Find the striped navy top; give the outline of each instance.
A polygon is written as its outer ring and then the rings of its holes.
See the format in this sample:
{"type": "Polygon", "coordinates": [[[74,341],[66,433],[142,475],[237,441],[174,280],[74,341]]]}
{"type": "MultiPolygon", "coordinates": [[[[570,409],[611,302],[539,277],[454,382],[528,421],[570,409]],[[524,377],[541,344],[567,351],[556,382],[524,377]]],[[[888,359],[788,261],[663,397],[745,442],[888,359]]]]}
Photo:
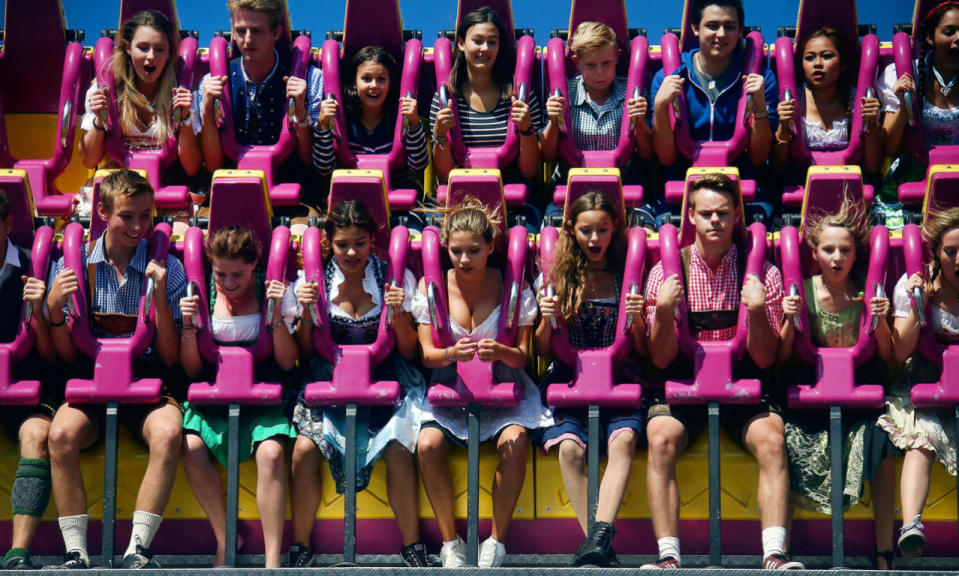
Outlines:
{"type": "MultiPolygon", "coordinates": [[[[460,97],[456,99],[458,108],[459,127],[463,143],[468,147],[499,147],[505,140],[511,106],[511,99],[501,99],[495,108],[490,112],[480,112],[471,108],[465,98],[460,97]]],[[[533,129],[540,133],[542,126],[542,109],[537,95],[531,91],[529,98],[530,113],[533,121],[533,129]]],[[[525,181],[515,161],[502,172],[503,181],[511,183],[521,183],[525,181]]],[[[434,126],[436,116],[439,111],[438,93],[434,93],[430,108],[430,126],[434,126]]]]}

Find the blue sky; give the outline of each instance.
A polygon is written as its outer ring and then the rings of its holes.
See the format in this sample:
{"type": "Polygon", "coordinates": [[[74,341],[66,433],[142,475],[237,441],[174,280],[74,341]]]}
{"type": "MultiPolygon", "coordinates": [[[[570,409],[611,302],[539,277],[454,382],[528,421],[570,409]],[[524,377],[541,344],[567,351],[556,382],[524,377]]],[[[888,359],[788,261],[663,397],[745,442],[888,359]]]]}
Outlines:
{"type": "MultiPolygon", "coordinates": [[[[568,24],[570,0],[512,0],[517,26],[535,28],[537,45],[546,45],[552,28],[565,28],[568,24]]],[[[294,28],[312,29],[315,45],[319,45],[328,29],[342,29],[346,0],[288,0],[294,28]]],[[[103,28],[117,28],[120,1],[86,0],[62,0],[69,27],[84,29],[87,35],[84,44],[92,46],[103,28]]],[[[401,0],[405,27],[423,29],[424,45],[432,46],[437,29],[453,28],[457,2],[453,0],[401,0]]],[[[664,27],[679,25],[683,3],[679,0],[626,0],[629,27],[647,27],[651,43],[658,44],[664,27]]],[[[224,0],[182,0],[177,4],[182,27],[199,30],[201,46],[207,45],[215,30],[229,28],[229,22],[224,0]]],[[[767,42],[775,41],[777,25],[795,25],[799,0],[745,0],[746,25],[760,25],[767,42]]],[[[858,4],[859,22],[877,24],[880,40],[891,39],[893,23],[911,20],[914,3],[909,0],[860,0],[858,4]]]]}

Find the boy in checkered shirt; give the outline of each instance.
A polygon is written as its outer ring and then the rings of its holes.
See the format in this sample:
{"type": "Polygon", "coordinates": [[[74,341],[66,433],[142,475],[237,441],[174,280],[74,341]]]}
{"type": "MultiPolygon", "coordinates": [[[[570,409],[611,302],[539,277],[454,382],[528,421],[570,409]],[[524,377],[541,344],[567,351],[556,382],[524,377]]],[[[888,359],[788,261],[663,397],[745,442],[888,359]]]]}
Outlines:
{"type": "MultiPolygon", "coordinates": [[[[570,38],[570,48],[572,59],[581,74],[567,81],[571,108],[572,132],[577,149],[586,151],[615,149],[619,141],[625,101],[628,108],[628,116],[635,126],[631,136],[635,149],[644,160],[652,158],[653,152],[650,129],[645,120],[648,107],[645,97],[627,98],[627,78],[615,75],[621,52],[615,32],[607,24],[587,21],[580,24],[570,38]]],[[[562,96],[551,96],[546,102],[546,112],[550,121],[542,132],[540,141],[544,161],[556,160],[559,135],[567,104],[562,96]]],[[[554,186],[565,184],[569,166],[559,159],[552,178],[554,186]]],[[[632,161],[622,168],[624,182],[637,181],[638,162],[632,161]]]]}
{"type": "MultiPolygon", "coordinates": [[[[694,338],[703,341],[730,340],[736,333],[740,301],[748,308],[746,346],[748,354],[736,371],[766,381],[766,371],[776,359],[782,322],[783,284],[779,270],[766,261],[760,274],[743,279],[745,257],[733,242],[733,231],[742,218],[738,185],[724,174],[705,175],[690,186],[687,225],[696,227],[696,243],[683,251],[685,283],[678,273],[665,278],[661,262],[650,270],[645,297],[645,314],[650,333],[649,349],[652,362],[670,377],[677,377],[689,363],[680,359],[674,309],[686,298],[689,323],[694,338]]],[[[765,393],[758,404],[729,406],[721,412],[724,426],[732,437],[756,457],[760,469],[758,495],[764,556],[763,569],[802,569],[802,563],[789,561],[785,551],[789,485],[783,423],[776,400],[765,393]]],[[[667,569],[680,567],[678,530],[679,496],[674,466],[679,455],[701,433],[705,419],[702,406],[668,406],[661,390],[652,390],[647,423],[648,450],[647,483],[654,531],[658,540],[659,561],[642,567],[646,569],[667,569]]]]}
{"type": "MultiPolygon", "coordinates": [[[[129,338],[136,328],[143,283],[150,277],[156,281],[153,302],[156,318],[156,333],[151,346],[133,364],[136,377],[160,377],[168,390],[178,379],[180,310],[178,303],[185,290],[186,281],[183,265],[171,254],[163,262],[147,261],[149,248],[146,237],[152,227],[154,191],[147,180],[136,172],[120,169],[103,179],[96,212],[106,223],[106,229],[97,241],[83,246],[84,269],[79,276],[60,258],[53,268],[46,302],[54,347],[64,362],[79,364],[72,371],[92,373],[92,361],[80,357],[71,336],[71,324],[67,322],[67,300],[78,290],[79,282],[91,284],[89,318],[91,331],[96,337],[129,338]]],[[[164,396],[158,404],[125,407],[121,412],[149,447],[149,462],[137,495],[131,538],[122,563],[123,568],[159,568],[149,548],[158,528],[174,482],[180,449],[182,416],[178,403],[170,396],[164,396]]],[[[57,502],[58,520],[67,553],[60,568],[79,569],[91,567],[86,545],[87,515],[86,495],[79,459],[79,451],[97,441],[103,416],[103,405],[73,405],[65,403],[57,410],[50,428],[49,443],[54,494],[57,502]]]]}

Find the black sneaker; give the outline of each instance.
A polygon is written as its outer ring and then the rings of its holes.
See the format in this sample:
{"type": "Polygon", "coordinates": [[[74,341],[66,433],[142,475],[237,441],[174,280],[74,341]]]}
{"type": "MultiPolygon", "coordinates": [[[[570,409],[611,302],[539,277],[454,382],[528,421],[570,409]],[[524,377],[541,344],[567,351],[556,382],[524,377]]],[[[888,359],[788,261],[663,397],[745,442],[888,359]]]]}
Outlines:
{"type": "Polygon", "coordinates": [[[35,570],[38,568],[31,561],[29,555],[15,555],[5,559],[0,567],[5,570],[35,570]]]}
{"type": "Polygon", "coordinates": [[[407,567],[437,567],[430,557],[425,546],[422,542],[418,542],[411,545],[403,547],[401,552],[404,562],[407,567]]]}
{"type": "Polygon", "coordinates": [[[313,551],[310,547],[297,543],[293,543],[288,550],[288,567],[295,568],[303,568],[312,566],[314,557],[313,551]]]}
{"type": "Polygon", "coordinates": [[[609,553],[611,542],[616,532],[614,526],[609,522],[596,521],[590,529],[586,539],[579,548],[572,561],[572,566],[578,567],[582,566],[609,567],[609,553]]]}
{"type": "Polygon", "coordinates": [[[122,563],[122,568],[129,569],[151,569],[160,568],[159,563],[153,559],[153,553],[148,549],[137,544],[134,553],[124,557],[122,563]]]}
{"type": "Polygon", "coordinates": [[[63,556],[63,563],[59,566],[53,566],[54,569],[89,569],[89,560],[84,558],[79,551],[71,551],[63,556]]]}

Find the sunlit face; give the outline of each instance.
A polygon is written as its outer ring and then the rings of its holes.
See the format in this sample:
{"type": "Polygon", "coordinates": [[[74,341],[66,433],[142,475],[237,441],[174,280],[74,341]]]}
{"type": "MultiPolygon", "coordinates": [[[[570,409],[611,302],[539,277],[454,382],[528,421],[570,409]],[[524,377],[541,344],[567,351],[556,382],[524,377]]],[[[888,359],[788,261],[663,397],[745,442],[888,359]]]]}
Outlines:
{"type": "Polygon", "coordinates": [[[949,68],[954,71],[959,69],[959,9],[951,9],[943,15],[934,32],[933,37],[925,39],[934,49],[934,59],[937,66],[949,68]]]}
{"type": "Polygon", "coordinates": [[[241,258],[213,258],[212,267],[214,283],[218,294],[224,296],[230,300],[238,300],[255,289],[255,262],[246,263],[241,258]]]}
{"type": "Polygon", "coordinates": [[[357,69],[355,81],[358,95],[363,108],[381,109],[390,90],[390,77],[388,69],[383,65],[377,62],[368,61],[362,63],[357,69]]]}
{"type": "Polygon", "coordinates": [[[132,62],[137,78],[137,82],[148,85],[158,82],[162,75],[166,65],[171,56],[169,40],[166,35],[150,26],[142,25],[137,27],[126,51],[132,62]]]}
{"type": "Polygon", "coordinates": [[[819,235],[819,242],[814,251],[813,256],[815,260],[820,266],[824,282],[840,282],[848,278],[856,259],[856,251],[855,240],[851,233],[844,228],[833,226],[825,226],[819,235]]]}
{"type": "Polygon", "coordinates": [[[947,231],[943,238],[936,257],[938,258],[941,269],[941,274],[944,280],[954,287],[959,285],[959,227],[955,227],[947,231]]]}
{"type": "Polygon", "coordinates": [[[151,195],[143,193],[132,197],[118,196],[114,199],[112,212],[108,212],[104,204],[100,202],[97,206],[98,213],[102,219],[106,221],[106,233],[112,246],[121,246],[129,248],[136,248],[140,240],[144,238],[152,227],[153,199],[151,195]]]}
{"type": "Polygon", "coordinates": [[[601,264],[605,262],[608,248],[615,230],[615,223],[607,212],[600,210],[589,210],[580,213],[577,217],[573,227],[574,234],[578,245],[590,262],[601,264]]]}
{"type": "Polygon", "coordinates": [[[251,63],[263,61],[268,61],[272,59],[275,45],[278,40],[283,29],[281,25],[271,29],[270,16],[263,12],[243,9],[232,14],[232,38],[241,53],[245,63],[251,63]]]}
{"type": "Polygon", "coordinates": [[[611,86],[616,76],[616,68],[620,52],[618,48],[608,44],[600,48],[591,50],[584,50],[578,55],[574,54],[572,58],[583,76],[583,80],[587,89],[600,90],[606,90],[611,86]]]}
{"type": "Polygon", "coordinates": [[[472,26],[467,31],[464,39],[457,39],[457,46],[464,55],[470,71],[477,72],[491,73],[498,54],[500,39],[498,29],[492,23],[484,22],[472,26]]]}
{"type": "Polygon", "coordinates": [[[372,238],[369,231],[354,226],[349,228],[335,229],[331,241],[333,253],[343,273],[364,273],[372,244],[372,238]]]}
{"type": "Polygon", "coordinates": [[[699,25],[692,27],[693,34],[698,38],[702,55],[711,60],[725,60],[731,56],[742,37],[742,24],[738,18],[738,14],[735,8],[715,5],[710,5],[705,8],[699,25]]]}
{"type": "Polygon", "coordinates": [[[738,206],[726,195],[706,188],[695,191],[693,198],[693,205],[688,211],[688,221],[695,226],[697,238],[703,245],[723,245],[731,243],[733,230],[740,217],[738,206]]]}
{"type": "Polygon", "coordinates": [[[478,274],[482,274],[485,270],[489,256],[493,252],[494,245],[488,242],[480,235],[465,231],[458,231],[451,234],[448,239],[448,253],[456,273],[468,277],[478,274]]]}
{"type": "Polygon", "coordinates": [[[841,70],[840,57],[835,45],[831,39],[819,36],[807,41],[802,57],[803,72],[807,83],[814,88],[832,87],[838,83],[841,70]]]}

